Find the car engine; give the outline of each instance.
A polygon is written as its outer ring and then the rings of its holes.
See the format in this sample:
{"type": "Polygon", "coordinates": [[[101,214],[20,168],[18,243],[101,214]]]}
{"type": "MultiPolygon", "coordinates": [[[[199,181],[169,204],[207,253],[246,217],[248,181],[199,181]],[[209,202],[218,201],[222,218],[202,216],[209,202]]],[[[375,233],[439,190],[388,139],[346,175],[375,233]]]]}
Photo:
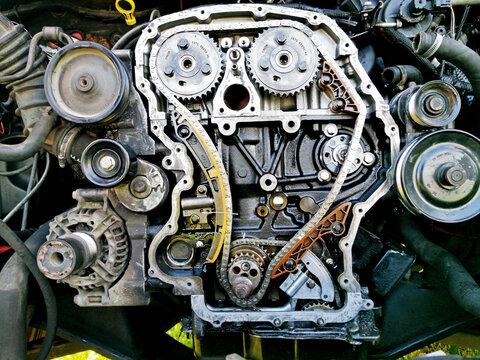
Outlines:
{"type": "Polygon", "coordinates": [[[0,81],[2,88],[0,156],[0,246],[0,338],[1,360],[25,357],[27,305],[37,304],[30,327],[47,329],[43,347],[30,350],[42,359],[61,337],[72,343],[86,343],[113,358],[222,358],[235,352],[249,359],[286,358],[394,358],[462,329],[476,329],[480,311],[478,218],[480,210],[480,146],[477,109],[480,89],[479,23],[474,2],[404,0],[331,2],[299,4],[287,1],[261,3],[175,4],[135,3],[131,0],[112,2],[53,3],[28,1],[0,7],[0,81]],[[168,342],[164,332],[178,321],[194,339],[194,352],[168,342]],[[143,329],[139,319],[155,322],[156,333],[143,329]],[[40,286],[26,284],[30,270],[40,286]],[[35,18],[37,10],[53,14],[50,18],[35,18]],[[40,30],[31,38],[27,30],[40,30]]]}

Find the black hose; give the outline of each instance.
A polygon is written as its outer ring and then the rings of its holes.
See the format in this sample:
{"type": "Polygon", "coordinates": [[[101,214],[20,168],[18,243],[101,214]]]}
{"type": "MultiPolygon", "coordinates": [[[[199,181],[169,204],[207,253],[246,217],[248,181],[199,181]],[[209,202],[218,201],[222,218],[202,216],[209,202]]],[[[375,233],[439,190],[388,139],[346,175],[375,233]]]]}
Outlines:
{"type": "Polygon", "coordinates": [[[336,9],[329,9],[319,8],[312,6],[304,4],[296,3],[289,3],[285,4],[278,5],[281,6],[288,7],[298,9],[317,12],[328,16],[334,18],[349,19],[353,18],[359,14],[357,13],[349,12],[336,9]]]}
{"type": "Polygon", "coordinates": [[[28,286],[28,273],[31,272],[38,283],[45,301],[47,313],[47,320],[46,335],[36,359],[46,359],[56,335],[57,321],[57,312],[55,296],[49,282],[38,268],[35,257],[32,253],[36,253],[38,249],[46,240],[49,230],[49,223],[44,224],[23,243],[20,238],[0,219],[0,236],[15,250],[15,254],[9,259],[0,274],[0,360],[21,359],[26,358],[26,313],[28,286]]]}
{"type": "Polygon", "coordinates": [[[400,217],[399,224],[403,242],[417,254],[423,261],[437,270],[443,278],[451,296],[460,307],[477,317],[480,317],[480,288],[473,278],[461,263],[453,254],[428,240],[415,225],[414,218],[410,215],[405,215],[400,217]]]}
{"type": "Polygon", "coordinates": [[[10,96],[16,100],[18,107],[16,114],[21,116],[25,127],[24,133],[27,137],[21,144],[0,144],[0,161],[19,161],[27,159],[40,150],[56,121],[58,116],[51,108],[46,98],[43,81],[45,56],[39,50],[38,43],[43,36],[57,36],[64,41],[65,37],[64,33],[59,31],[52,31],[53,28],[46,28],[31,40],[28,34],[22,25],[15,25],[10,20],[0,13],[0,83],[6,84],[8,89],[12,90],[10,96]]]}
{"type": "Polygon", "coordinates": [[[434,34],[420,32],[415,38],[413,42],[413,48],[416,53],[423,56],[425,53],[429,57],[434,56],[451,63],[460,69],[466,75],[472,87],[476,103],[480,101],[480,56],[474,51],[462,43],[458,41],[445,37],[438,37],[434,34]]]}
{"type": "Polygon", "coordinates": [[[386,40],[402,49],[410,54],[416,61],[420,69],[425,77],[432,79],[438,79],[439,73],[435,66],[429,61],[415,52],[412,47],[412,41],[404,35],[398,31],[394,29],[388,28],[380,28],[379,32],[386,40]]]}
{"type": "Polygon", "coordinates": [[[130,41],[140,34],[143,29],[147,27],[149,23],[144,23],[137,26],[130,30],[126,33],[116,42],[112,48],[112,50],[126,48],[125,45],[130,41]]]}

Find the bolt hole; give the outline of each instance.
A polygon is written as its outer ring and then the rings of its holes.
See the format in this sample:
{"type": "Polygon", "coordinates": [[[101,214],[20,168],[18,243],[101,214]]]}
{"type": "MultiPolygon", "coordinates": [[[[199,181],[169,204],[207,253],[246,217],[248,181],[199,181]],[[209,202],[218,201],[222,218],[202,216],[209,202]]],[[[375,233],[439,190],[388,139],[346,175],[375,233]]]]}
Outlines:
{"type": "Polygon", "coordinates": [[[347,283],[348,285],[349,281],[348,279],[344,279],[343,281],[346,285],[347,283]]]}
{"type": "Polygon", "coordinates": [[[288,127],[293,128],[295,127],[296,123],[293,121],[289,121],[287,124],[288,127]]]}
{"type": "Polygon", "coordinates": [[[285,65],[284,66],[288,64],[289,62],[289,56],[285,54],[282,54],[279,59],[281,65],[285,65]]]}
{"type": "Polygon", "coordinates": [[[250,276],[254,277],[258,275],[258,271],[255,269],[251,269],[249,273],[250,275],[250,276]]]}
{"type": "Polygon", "coordinates": [[[235,274],[239,274],[240,272],[240,268],[238,266],[234,266],[236,267],[233,267],[232,272],[235,274]]]}
{"type": "Polygon", "coordinates": [[[183,65],[185,69],[190,69],[192,67],[193,63],[190,59],[186,59],[183,61],[183,65]]]}
{"type": "Polygon", "coordinates": [[[166,159],[165,163],[166,163],[167,166],[171,166],[172,164],[172,160],[170,159],[166,159]]]}
{"type": "Polygon", "coordinates": [[[55,266],[60,266],[64,261],[64,255],[59,252],[53,252],[50,258],[51,263],[55,266]]]}
{"type": "Polygon", "coordinates": [[[254,112],[255,111],[255,107],[252,106],[250,109],[251,112],[254,112]]]}
{"type": "Polygon", "coordinates": [[[223,123],[223,128],[225,131],[229,131],[231,127],[229,123],[225,123],[224,125],[223,123]]]}

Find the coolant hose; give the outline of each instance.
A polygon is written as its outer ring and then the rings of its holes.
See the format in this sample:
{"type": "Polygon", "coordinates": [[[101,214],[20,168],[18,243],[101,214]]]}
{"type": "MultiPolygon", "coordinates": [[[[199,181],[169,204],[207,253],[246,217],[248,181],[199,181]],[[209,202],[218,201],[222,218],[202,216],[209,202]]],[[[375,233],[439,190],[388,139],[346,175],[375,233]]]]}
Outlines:
{"type": "Polygon", "coordinates": [[[17,115],[21,116],[25,127],[24,133],[28,136],[22,143],[13,145],[5,144],[0,144],[0,161],[19,161],[27,159],[40,150],[49,133],[53,127],[58,116],[51,108],[45,96],[44,85],[45,55],[41,54],[37,45],[41,35],[36,35],[32,41],[22,25],[14,24],[7,18],[0,13],[0,82],[12,90],[10,96],[16,100],[18,106],[17,115]]]}
{"type": "Polygon", "coordinates": [[[447,61],[459,68],[466,76],[472,85],[475,100],[478,104],[480,100],[480,56],[474,51],[460,42],[452,39],[435,34],[420,32],[414,39],[413,44],[414,52],[427,58],[434,56],[447,61]]]}
{"type": "Polygon", "coordinates": [[[402,215],[399,220],[399,224],[403,242],[410,248],[426,263],[434,268],[440,273],[451,296],[460,307],[477,317],[480,317],[480,287],[470,274],[460,262],[453,254],[428,240],[415,225],[414,218],[410,215],[402,215]]]}
{"type": "Polygon", "coordinates": [[[23,243],[5,223],[0,220],[0,235],[16,252],[7,262],[0,273],[0,360],[26,359],[26,318],[29,270],[31,271],[38,283],[43,295],[47,311],[47,327],[46,335],[39,353],[36,359],[46,359],[56,334],[57,318],[56,299],[48,281],[38,268],[36,263],[35,254],[40,246],[44,243],[49,232],[49,223],[44,224],[23,243]]]}

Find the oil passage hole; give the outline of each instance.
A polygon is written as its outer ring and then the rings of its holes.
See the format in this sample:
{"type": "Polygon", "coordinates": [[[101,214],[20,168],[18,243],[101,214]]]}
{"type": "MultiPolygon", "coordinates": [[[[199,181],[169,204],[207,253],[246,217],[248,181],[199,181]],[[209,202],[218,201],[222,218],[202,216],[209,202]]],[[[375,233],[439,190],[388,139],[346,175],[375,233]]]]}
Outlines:
{"type": "Polygon", "coordinates": [[[232,110],[241,110],[245,108],[248,104],[250,100],[250,94],[248,90],[242,85],[238,84],[234,84],[227,88],[224,95],[224,101],[227,107],[232,110]]]}

